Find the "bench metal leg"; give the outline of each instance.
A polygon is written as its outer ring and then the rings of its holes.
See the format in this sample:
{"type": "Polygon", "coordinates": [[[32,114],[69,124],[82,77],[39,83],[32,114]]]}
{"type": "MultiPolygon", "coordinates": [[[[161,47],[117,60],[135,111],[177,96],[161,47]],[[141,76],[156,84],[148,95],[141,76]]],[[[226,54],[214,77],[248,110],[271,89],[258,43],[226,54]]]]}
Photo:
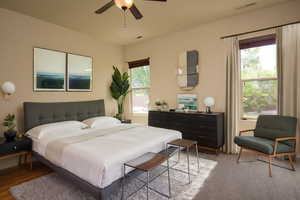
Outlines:
{"type": "Polygon", "coordinates": [[[168,177],[169,191],[169,198],[171,198],[171,185],[170,178],[169,165],[169,158],[167,161],[167,167],[168,177]]]}
{"type": "Polygon", "coordinates": [[[190,170],[190,165],[189,160],[190,162],[189,157],[189,146],[187,149],[187,157],[188,167],[188,171],[189,185],[191,183],[190,170]]]}
{"type": "Polygon", "coordinates": [[[178,164],[180,161],[181,148],[179,146],[178,153],[178,164]]]}
{"type": "Polygon", "coordinates": [[[149,199],[149,171],[147,171],[147,200],[149,199]]]}
{"type": "Polygon", "coordinates": [[[199,159],[198,145],[196,144],[195,143],[196,149],[197,162],[198,172],[198,174],[200,170],[199,159]]]}
{"type": "Polygon", "coordinates": [[[125,188],[125,185],[126,181],[125,183],[126,179],[125,181],[126,177],[126,165],[124,165],[123,168],[123,176],[122,187],[122,191],[121,198],[122,200],[126,198],[124,196],[125,194],[125,190],[124,192],[125,188]]]}

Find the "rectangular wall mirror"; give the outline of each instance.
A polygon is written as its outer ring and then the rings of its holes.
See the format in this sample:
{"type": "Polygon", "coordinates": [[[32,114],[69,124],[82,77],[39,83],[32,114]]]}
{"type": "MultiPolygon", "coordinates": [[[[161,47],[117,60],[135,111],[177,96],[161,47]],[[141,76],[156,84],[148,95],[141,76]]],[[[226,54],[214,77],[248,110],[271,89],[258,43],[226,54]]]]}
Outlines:
{"type": "Polygon", "coordinates": [[[199,80],[198,69],[198,63],[199,55],[198,51],[194,50],[192,51],[188,51],[184,52],[179,55],[179,59],[177,73],[177,81],[180,88],[184,90],[190,90],[197,86],[199,80]]]}

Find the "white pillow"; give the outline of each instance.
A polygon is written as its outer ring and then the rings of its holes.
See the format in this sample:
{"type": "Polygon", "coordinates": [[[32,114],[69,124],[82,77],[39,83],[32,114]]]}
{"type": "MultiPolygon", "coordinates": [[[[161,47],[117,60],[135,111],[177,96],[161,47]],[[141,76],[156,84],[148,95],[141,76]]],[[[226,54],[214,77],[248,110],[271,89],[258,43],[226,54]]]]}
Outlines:
{"type": "Polygon", "coordinates": [[[87,119],[83,121],[83,122],[91,128],[107,128],[115,126],[121,124],[121,121],[113,117],[101,116],[103,117],[96,117],[87,119]]]}
{"type": "Polygon", "coordinates": [[[78,130],[83,129],[88,127],[87,125],[81,122],[77,121],[62,121],[64,122],[59,122],[46,124],[35,127],[26,132],[26,135],[32,138],[36,139],[40,139],[44,135],[48,133],[55,132],[59,132],[62,130],[78,130]]]}

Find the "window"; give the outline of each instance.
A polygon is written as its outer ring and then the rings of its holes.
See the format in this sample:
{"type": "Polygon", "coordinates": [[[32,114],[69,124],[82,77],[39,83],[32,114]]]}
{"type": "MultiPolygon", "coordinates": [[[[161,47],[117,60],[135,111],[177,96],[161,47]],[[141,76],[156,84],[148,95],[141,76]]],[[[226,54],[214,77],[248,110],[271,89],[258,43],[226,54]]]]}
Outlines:
{"type": "Polygon", "coordinates": [[[255,119],[261,114],[277,114],[278,106],[278,89],[277,68],[276,39],[274,34],[266,36],[244,40],[240,40],[241,66],[241,115],[242,119],[255,119]]]}
{"type": "MultiPolygon", "coordinates": [[[[150,71],[149,60],[148,58],[148,62],[140,62],[138,66],[131,67],[133,66],[133,62],[129,63],[130,72],[131,78],[131,84],[132,90],[131,95],[132,112],[135,113],[139,113],[144,114],[142,113],[147,113],[149,108],[149,104],[150,78],[150,71]]],[[[139,61],[135,61],[136,64],[139,61]]]]}

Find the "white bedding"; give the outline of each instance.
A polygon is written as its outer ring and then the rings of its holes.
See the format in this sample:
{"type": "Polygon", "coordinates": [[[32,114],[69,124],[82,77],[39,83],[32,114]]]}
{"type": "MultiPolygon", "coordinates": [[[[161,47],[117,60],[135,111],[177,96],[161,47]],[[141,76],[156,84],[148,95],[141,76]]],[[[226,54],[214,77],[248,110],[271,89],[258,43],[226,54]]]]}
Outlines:
{"type": "MultiPolygon", "coordinates": [[[[60,163],[54,163],[57,165],[71,172],[79,177],[100,188],[104,188],[109,185],[114,181],[122,177],[122,169],[124,163],[141,155],[147,152],[158,152],[164,149],[166,143],[176,139],[181,138],[181,133],[177,131],[132,124],[119,124],[118,126],[129,126],[129,129],[124,129],[116,133],[106,134],[102,136],[69,145],[64,149],[61,156],[60,163]]],[[[67,130],[53,133],[49,133],[39,139],[33,139],[33,150],[51,161],[46,155],[46,151],[51,151],[51,149],[47,149],[47,145],[52,141],[68,137],[83,135],[95,132],[95,129],[85,129],[83,130],[76,130],[69,131],[67,130]]],[[[106,129],[96,129],[96,131],[102,132],[106,129]]],[[[56,160],[52,158],[52,163],[56,160]]]]}

